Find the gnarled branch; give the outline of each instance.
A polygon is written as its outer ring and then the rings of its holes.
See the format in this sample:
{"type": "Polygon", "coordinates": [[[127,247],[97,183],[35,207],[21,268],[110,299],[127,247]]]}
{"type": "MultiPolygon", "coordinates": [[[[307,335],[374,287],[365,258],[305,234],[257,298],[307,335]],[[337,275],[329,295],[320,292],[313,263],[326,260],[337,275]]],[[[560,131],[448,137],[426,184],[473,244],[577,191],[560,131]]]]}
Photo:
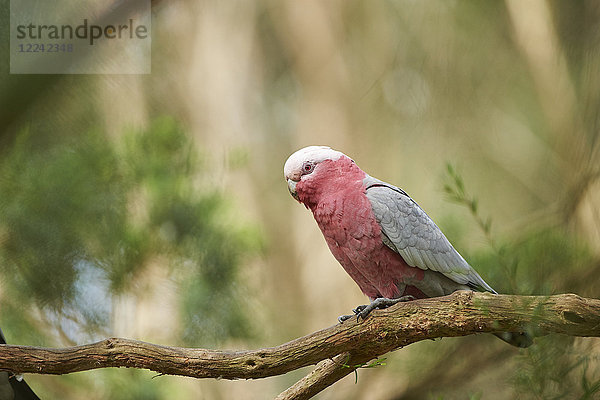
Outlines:
{"type": "Polygon", "coordinates": [[[108,367],[122,367],[148,369],[162,374],[179,375],[201,378],[254,379],[277,375],[321,362],[314,371],[279,396],[279,399],[306,399],[334,383],[368,361],[391,351],[421,340],[489,332],[532,330],[538,335],[550,333],[561,333],[574,336],[600,337],[600,300],[582,298],[572,294],[567,294],[544,297],[536,296],[497,295],[460,291],[449,296],[411,301],[373,312],[366,321],[350,320],[274,347],[247,351],[226,351],[163,346],[127,339],[113,338],[90,344],[60,349],[10,345],[0,345],[0,369],[19,373],[62,374],[108,367]]]}

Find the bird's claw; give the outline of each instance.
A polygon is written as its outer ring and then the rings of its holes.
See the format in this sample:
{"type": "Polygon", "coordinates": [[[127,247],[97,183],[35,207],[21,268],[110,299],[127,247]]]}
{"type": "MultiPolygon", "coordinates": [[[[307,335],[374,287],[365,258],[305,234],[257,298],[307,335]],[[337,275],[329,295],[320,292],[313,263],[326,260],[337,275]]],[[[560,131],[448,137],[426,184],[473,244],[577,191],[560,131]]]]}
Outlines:
{"type": "Polygon", "coordinates": [[[414,300],[414,296],[408,295],[393,299],[387,298],[378,298],[374,300],[368,305],[359,305],[351,311],[355,314],[353,315],[343,315],[338,317],[338,321],[342,323],[347,320],[356,316],[358,323],[361,318],[365,320],[371,312],[375,309],[383,309],[400,302],[404,302],[414,300]]]}
{"type": "Polygon", "coordinates": [[[338,321],[341,323],[356,316],[357,317],[357,321],[358,323],[360,317],[360,313],[370,305],[360,305],[358,306],[352,310],[353,314],[349,315],[343,315],[339,317],[338,316],[338,321]]]}
{"type": "Polygon", "coordinates": [[[355,316],[353,315],[341,315],[343,316],[339,316],[338,319],[339,323],[341,324],[345,321],[355,316]]]}
{"type": "Polygon", "coordinates": [[[360,305],[358,306],[351,311],[356,315],[357,315],[363,311],[364,309],[368,307],[368,305],[360,305]]]}

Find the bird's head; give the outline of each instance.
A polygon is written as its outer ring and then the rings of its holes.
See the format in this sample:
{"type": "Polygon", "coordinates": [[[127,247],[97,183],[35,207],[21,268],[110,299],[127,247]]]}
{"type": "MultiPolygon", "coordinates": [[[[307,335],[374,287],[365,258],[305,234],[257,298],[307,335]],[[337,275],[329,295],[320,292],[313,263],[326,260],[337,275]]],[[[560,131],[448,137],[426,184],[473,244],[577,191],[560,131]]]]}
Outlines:
{"type": "Polygon", "coordinates": [[[334,150],[326,146],[310,146],[301,149],[292,154],[287,160],[284,166],[284,175],[287,182],[290,193],[296,200],[304,202],[299,196],[298,191],[299,187],[308,186],[311,182],[315,183],[327,173],[325,165],[330,165],[342,162],[352,163],[354,162],[341,152],[334,150]]]}

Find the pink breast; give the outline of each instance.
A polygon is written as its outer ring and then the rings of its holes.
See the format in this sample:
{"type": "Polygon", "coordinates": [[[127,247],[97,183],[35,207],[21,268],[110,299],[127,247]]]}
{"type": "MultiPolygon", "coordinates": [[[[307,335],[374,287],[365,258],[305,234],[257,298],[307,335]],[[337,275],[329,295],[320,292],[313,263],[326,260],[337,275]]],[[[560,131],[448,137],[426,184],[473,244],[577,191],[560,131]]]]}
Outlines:
{"type": "Polygon", "coordinates": [[[332,253],[365,294],[371,298],[384,297],[393,298],[403,295],[406,283],[422,280],[424,274],[422,270],[407,265],[400,255],[384,245],[380,227],[375,218],[370,202],[366,196],[363,181],[366,175],[350,158],[343,157],[335,161],[328,160],[321,163],[311,176],[304,179],[296,185],[297,194],[301,202],[311,209],[332,253]]]}
{"type": "Polygon", "coordinates": [[[348,188],[331,196],[322,198],[318,205],[313,211],[315,217],[334,256],[359,286],[365,295],[371,298],[382,297],[394,298],[404,294],[399,292],[398,284],[423,279],[423,271],[407,265],[400,255],[383,244],[381,229],[375,218],[369,201],[362,187],[358,190],[354,188],[348,188]]]}

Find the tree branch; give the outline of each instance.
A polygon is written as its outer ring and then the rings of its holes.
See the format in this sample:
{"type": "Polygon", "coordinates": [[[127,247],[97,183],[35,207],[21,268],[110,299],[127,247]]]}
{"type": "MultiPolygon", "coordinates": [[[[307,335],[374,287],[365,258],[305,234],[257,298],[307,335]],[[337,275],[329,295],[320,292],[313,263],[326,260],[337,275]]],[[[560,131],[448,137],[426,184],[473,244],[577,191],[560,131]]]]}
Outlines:
{"type": "Polygon", "coordinates": [[[368,361],[391,351],[421,340],[489,332],[533,330],[537,336],[549,333],[561,333],[574,336],[600,337],[600,300],[582,298],[572,294],[549,296],[519,296],[459,291],[449,296],[411,301],[373,312],[366,321],[350,320],[274,347],[247,351],[224,351],[163,346],[127,339],[113,338],[86,345],[57,349],[10,345],[0,345],[0,369],[19,373],[62,374],[108,367],[122,367],[148,369],[162,374],[179,375],[201,378],[254,379],[283,374],[296,369],[321,362],[314,371],[279,396],[279,399],[303,399],[308,398],[334,383],[368,361]]]}
{"type": "Polygon", "coordinates": [[[320,362],[314,370],[278,396],[275,400],[302,400],[311,398],[318,393],[354,371],[373,357],[364,354],[356,356],[346,351],[332,359],[328,359],[320,362]]]}

